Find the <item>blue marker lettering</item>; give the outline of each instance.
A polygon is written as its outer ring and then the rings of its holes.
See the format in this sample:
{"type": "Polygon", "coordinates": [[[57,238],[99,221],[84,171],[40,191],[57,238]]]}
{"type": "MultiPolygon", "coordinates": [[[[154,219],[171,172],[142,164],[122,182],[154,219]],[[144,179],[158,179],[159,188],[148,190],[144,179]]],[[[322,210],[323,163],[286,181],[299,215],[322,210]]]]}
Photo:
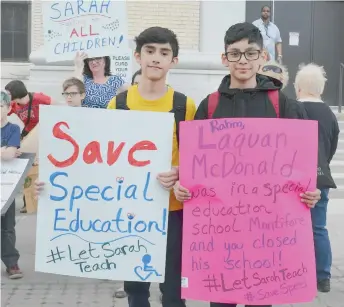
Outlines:
{"type": "Polygon", "coordinates": [[[97,2],[94,0],[91,2],[91,4],[89,10],[90,14],[92,10],[92,8],[96,8],[95,9],[94,13],[98,13],[97,2]]]}
{"type": "Polygon", "coordinates": [[[143,221],[138,221],[135,225],[134,229],[136,230],[134,231],[141,233],[141,232],[145,232],[147,228],[147,224],[143,221]],[[142,229],[138,229],[141,228],[138,226],[143,225],[142,229]]]}
{"type": "Polygon", "coordinates": [[[65,17],[69,17],[74,15],[74,12],[73,7],[71,2],[66,2],[65,7],[65,14],[64,12],[65,17]],[[68,12],[72,13],[69,15],[67,15],[68,12]]]}
{"type": "Polygon", "coordinates": [[[50,199],[54,201],[63,201],[66,197],[68,194],[68,192],[66,188],[60,185],[55,183],[54,180],[55,182],[56,177],[60,176],[64,176],[68,178],[68,174],[64,172],[56,172],[52,174],[51,175],[49,179],[50,183],[53,187],[61,188],[59,189],[63,190],[64,194],[63,196],[58,196],[50,195],[50,199]]]}
{"type": "Polygon", "coordinates": [[[103,199],[106,201],[111,201],[115,198],[113,197],[106,197],[105,194],[107,190],[112,190],[114,189],[110,186],[106,186],[101,193],[102,200],[103,199]]]}
{"type": "Polygon", "coordinates": [[[59,3],[55,3],[51,6],[51,10],[57,12],[58,16],[57,14],[57,17],[50,16],[50,18],[54,20],[55,19],[59,19],[61,17],[61,13],[59,9],[55,7],[59,5],[59,3]]]}
{"type": "MultiPolygon", "coordinates": [[[[92,221],[89,221],[88,226],[88,228],[84,228],[84,221],[82,220],[80,220],[80,227],[82,231],[87,232],[91,230],[92,228],[92,221]]],[[[80,209],[77,209],[77,211],[80,211],[80,209]]]]}
{"type": "Polygon", "coordinates": [[[69,227],[71,232],[78,232],[80,227],[79,225],[80,213],[80,209],[77,209],[76,214],[76,218],[71,221],[69,227]]]}
{"type": "Polygon", "coordinates": [[[82,7],[84,2],[83,0],[79,0],[77,1],[78,9],[78,14],[82,13],[80,12],[87,13],[87,11],[82,8],[84,7],[82,7]]]}
{"type": "MultiPolygon", "coordinates": [[[[95,38],[95,48],[99,48],[101,47],[100,42],[100,38],[96,37],[98,38],[95,38]]],[[[105,46],[106,44],[106,38],[103,38],[102,41],[102,46],[105,46]]]]}
{"type": "Polygon", "coordinates": [[[106,44],[106,40],[104,43],[103,41],[103,46],[106,45],[116,46],[115,45],[116,41],[116,37],[112,37],[114,38],[112,40],[110,36],[108,39],[108,44],[106,44]]]}
{"type": "Polygon", "coordinates": [[[99,219],[95,219],[97,220],[93,221],[92,230],[96,232],[101,232],[101,230],[96,228],[96,224],[97,222],[101,223],[101,220],[99,219]]]}
{"type": "Polygon", "coordinates": [[[120,222],[124,222],[124,219],[121,218],[122,212],[122,208],[120,208],[117,212],[116,219],[111,221],[117,222],[116,223],[116,228],[117,228],[119,232],[124,233],[129,232],[130,234],[130,231],[128,230],[124,231],[120,229],[120,225],[119,224],[120,222]]]}
{"type": "Polygon", "coordinates": [[[56,54],[60,54],[62,52],[58,52],[58,48],[59,48],[61,44],[59,43],[57,44],[56,45],[54,49],[54,53],[56,54]]]}
{"type": "Polygon", "coordinates": [[[76,43],[78,42],[73,42],[72,44],[72,48],[71,52],[73,52],[77,51],[76,47],[76,43]]]}
{"type": "Polygon", "coordinates": [[[108,13],[109,5],[110,7],[111,0],[107,0],[109,1],[102,1],[100,12],[103,13],[103,8],[107,9],[106,10],[106,13],[108,13]]]}
{"type": "Polygon", "coordinates": [[[74,204],[74,200],[79,199],[83,196],[83,189],[79,186],[74,186],[71,193],[70,200],[70,202],[69,209],[71,213],[73,210],[74,204]]]}
{"type": "Polygon", "coordinates": [[[145,200],[148,201],[153,201],[153,198],[148,198],[147,194],[149,186],[150,180],[150,175],[151,175],[149,171],[147,174],[146,181],[144,189],[144,191],[143,195],[145,200]]]}
{"type": "Polygon", "coordinates": [[[92,198],[92,197],[88,195],[91,194],[96,194],[96,195],[100,193],[100,190],[98,186],[92,185],[88,187],[87,188],[85,192],[85,196],[88,200],[93,201],[97,201],[99,200],[98,196],[97,198],[92,198]]]}
{"type": "Polygon", "coordinates": [[[137,199],[136,193],[137,189],[137,185],[130,185],[126,190],[124,194],[125,198],[130,199],[137,199]]]}
{"type": "Polygon", "coordinates": [[[110,221],[106,221],[102,224],[101,231],[102,232],[107,232],[112,231],[111,228],[111,223],[110,221]]]}
{"type": "Polygon", "coordinates": [[[87,49],[91,49],[93,46],[93,41],[92,40],[88,40],[87,43],[86,49],[87,47],[87,49]]]}
{"type": "Polygon", "coordinates": [[[64,217],[59,217],[59,212],[62,211],[64,212],[66,210],[61,208],[59,209],[55,209],[54,226],[54,231],[63,231],[67,232],[71,229],[62,228],[58,228],[57,223],[59,221],[63,221],[67,219],[64,217]]]}

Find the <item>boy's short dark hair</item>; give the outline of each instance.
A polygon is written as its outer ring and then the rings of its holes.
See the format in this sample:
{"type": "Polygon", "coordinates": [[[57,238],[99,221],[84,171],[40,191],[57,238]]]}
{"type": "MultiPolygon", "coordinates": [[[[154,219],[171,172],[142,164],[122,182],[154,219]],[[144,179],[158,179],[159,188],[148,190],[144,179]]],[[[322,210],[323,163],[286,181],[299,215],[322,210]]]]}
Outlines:
{"type": "Polygon", "coordinates": [[[139,75],[143,74],[142,73],[142,70],[140,69],[136,71],[132,77],[131,85],[134,85],[135,78],[139,75]]]}
{"type": "Polygon", "coordinates": [[[252,24],[247,22],[242,22],[244,23],[238,23],[233,25],[226,31],[224,39],[225,50],[227,50],[228,45],[230,45],[234,43],[242,40],[247,39],[250,44],[252,43],[256,43],[260,48],[263,48],[263,38],[260,31],[257,27],[252,24]]]}
{"type": "Polygon", "coordinates": [[[80,79],[73,77],[64,81],[63,86],[62,84],[63,90],[64,91],[66,91],[69,87],[74,86],[76,86],[78,89],[79,93],[83,94],[84,92],[85,94],[85,86],[83,82],[80,79]]]}
{"type": "Polygon", "coordinates": [[[269,5],[265,5],[261,7],[261,12],[266,8],[268,8],[271,12],[271,7],[269,5]]]}
{"type": "Polygon", "coordinates": [[[171,46],[173,54],[173,57],[177,57],[179,53],[179,45],[178,40],[176,34],[172,31],[166,28],[158,27],[150,27],[142,32],[135,38],[136,46],[136,52],[140,53],[143,46],[147,44],[153,43],[164,44],[169,43],[171,46]]]}
{"type": "Polygon", "coordinates": [[[10,81],[5,87],[5,91],[6,90],[11,94],[11,98],[12,100],[19,99],[26,97],[28,94],[26,87],[22,81],[18,80],[12,80],[14,81],[10,81]]]}

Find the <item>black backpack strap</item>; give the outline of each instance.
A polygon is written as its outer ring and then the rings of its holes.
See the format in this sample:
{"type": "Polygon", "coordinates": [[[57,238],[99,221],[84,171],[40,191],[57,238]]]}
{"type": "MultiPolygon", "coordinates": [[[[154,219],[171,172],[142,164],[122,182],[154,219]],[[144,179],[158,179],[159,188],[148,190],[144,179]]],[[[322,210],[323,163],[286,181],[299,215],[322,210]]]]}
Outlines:
{"type": "Polygon", "coordinates": [[[32,109],[33,97],[33,93],[28,93],[29,98],[28,113],[27,120],[21,134],[21,139],[22,139],[29,133],[25,131],[27,130],[26,129],[30,121],[31,117],[32,109]]]}
{"type": "Polygon", "coordinates": [[[179,148],[179,126],[180,122],[185,121],[186,114],[187,98],[184,94],[180,93],[181,92],[174,91],[173,102],[173,109],[169,112],[174,113],[174,115],[176,126],[176,134],[178,146],[179,148]]]}
{"type": "Polygon", "coordinates": [[[122,92],[116,96],[116,109],[125,110],[129,110],[129,107],[127,105],[127,97],[128,91],[123,91],[125,92],[122,92]]]}

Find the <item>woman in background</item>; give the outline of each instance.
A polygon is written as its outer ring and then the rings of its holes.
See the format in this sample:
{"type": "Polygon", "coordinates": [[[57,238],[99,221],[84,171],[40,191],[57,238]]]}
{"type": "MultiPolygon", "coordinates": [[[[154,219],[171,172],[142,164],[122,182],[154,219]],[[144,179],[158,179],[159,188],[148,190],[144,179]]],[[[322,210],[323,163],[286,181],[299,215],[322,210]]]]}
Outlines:
{"type": "Polygon", "coordinates": [[[326,228],[328,197],[330,188],[337,188],[331,174],[330,163],[336,151],[338,142],[339,130],[338,122],[336,117],[328,105],[324,103],[321,97],[326,83],[326,75],[323,68],[315,64],[310,64],[300,67],[295,79],[295,90],[298,101],[302,102],[306,110],[309,119],[318,121],[318,165],[317,188],[321,190],[321,199],[311,211],[316,263],[317,285],[318,291],[323,292],[330,292],[330,285],[332,258],[330,239],[326,228]]]}
{"type": "Polygon", "coordinates": [[[111,70],[111,61],[109,56],[88,58],[87,53],[77,53],[74,61],[75,63],[75,76],[84,82],[86,93],[85,99],[83,101],[83,106],[93,108],[106,108],[110,100],[120,92],[125,90],[124,80],[120,77],[116,75],[111,75],[110,68],[111,70]]]}

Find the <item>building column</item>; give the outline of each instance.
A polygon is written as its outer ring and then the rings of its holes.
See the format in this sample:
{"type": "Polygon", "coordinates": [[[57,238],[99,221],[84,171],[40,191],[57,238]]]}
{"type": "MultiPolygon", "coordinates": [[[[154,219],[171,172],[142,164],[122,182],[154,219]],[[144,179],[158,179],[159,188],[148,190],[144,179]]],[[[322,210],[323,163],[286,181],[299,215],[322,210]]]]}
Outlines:
{"type": "Polygon", "coordinates": [[[226,30],[233,24],[245,21],[246,9],[246,0],[242,0],[240,1],[201,1],[200,14],[200,51],[210,53],[220,53],[224,51],[224,45],[223,41],[226,30]]]}

